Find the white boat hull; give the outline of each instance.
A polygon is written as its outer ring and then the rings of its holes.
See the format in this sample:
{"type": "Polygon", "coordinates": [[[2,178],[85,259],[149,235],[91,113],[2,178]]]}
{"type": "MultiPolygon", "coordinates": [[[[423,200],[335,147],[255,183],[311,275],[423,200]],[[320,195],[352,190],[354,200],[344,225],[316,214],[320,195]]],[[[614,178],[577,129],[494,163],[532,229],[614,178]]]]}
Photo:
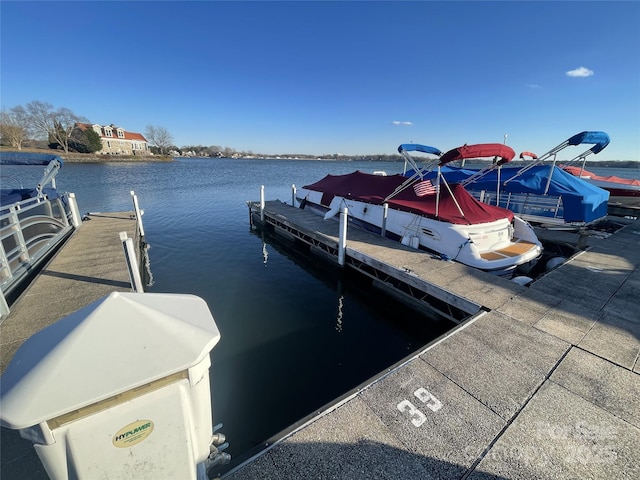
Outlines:
{"type": "Polygon", "coordinates": [[[298,190],[298,200],[317,214],[324,215],[326,219],[333,217],[344,208],[348,209],[349,220],[371,230],[379,232],[384,228],[386,235],[399,241],[405,245],[433,252],[446,260],[453,260],[475,268],[495,273],[504,274],[512,272],[517,266],[534,263],[542,252],[542,247],[530,225],[516,216],[511,223],[507,218],[486,223],[467,225],[444,222],[413,213],[389,208],[385,219],[384,206],[336,196],[329,207],[322,206],[322,192],[303,189],[298,190]]]}

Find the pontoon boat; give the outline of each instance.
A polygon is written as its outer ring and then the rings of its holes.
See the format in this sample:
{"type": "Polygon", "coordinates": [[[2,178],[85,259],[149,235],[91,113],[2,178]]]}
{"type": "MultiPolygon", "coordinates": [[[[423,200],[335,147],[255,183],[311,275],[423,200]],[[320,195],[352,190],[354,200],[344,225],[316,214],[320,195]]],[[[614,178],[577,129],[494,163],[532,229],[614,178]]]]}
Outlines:
{"type": "Polygon", "coordinates": [[[55,155],[18,152],[1,152],[0,157],[0,165],[19,165],[23,167],[45,166],[44,172],[37,185],[24,188],[17,176],[7,177],[4,168],[0,194],[0,233],[2,241],[0,248],[0,289],[9,304],[23,289],[25,281],[69,236],[81,223],[80,217],[74,195],[70,193],[59,193],[56,188],[55,178],[63,163],[62,159],[55,155]]]}

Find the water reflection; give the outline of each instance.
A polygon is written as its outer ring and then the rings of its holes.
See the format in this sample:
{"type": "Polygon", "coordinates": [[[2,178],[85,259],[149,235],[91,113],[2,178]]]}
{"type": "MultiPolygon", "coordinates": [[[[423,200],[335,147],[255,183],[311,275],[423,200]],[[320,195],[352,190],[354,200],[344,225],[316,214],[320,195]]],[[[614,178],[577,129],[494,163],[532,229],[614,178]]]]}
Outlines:
{"type": "Polygon", "coordinates": [[[262,253],[263,255],[263,262],[266,268],[267,265],[268,259],[268,253],[267,246],[266,242],[263,241],[262,253]]]}
{"type": "Polygon", "coordinates": [[[154,285],[154,281],[153,274],[151,270],[151,263],[149,253],[150,248],[151,250],[151,245],[143,240],[141,248],[142,278],[143,284],[147,287],[151,287],[154,285]]]}
{"type": "Polygon", "coordinates": [[[342,322],[343,318],[343,314],[344,296],[342,293],[342,281],[338,281],[337,290],[338,295],[337,306],[337,313],[335,330],[339,333],[343,331],[343,324],[342,322]]]}

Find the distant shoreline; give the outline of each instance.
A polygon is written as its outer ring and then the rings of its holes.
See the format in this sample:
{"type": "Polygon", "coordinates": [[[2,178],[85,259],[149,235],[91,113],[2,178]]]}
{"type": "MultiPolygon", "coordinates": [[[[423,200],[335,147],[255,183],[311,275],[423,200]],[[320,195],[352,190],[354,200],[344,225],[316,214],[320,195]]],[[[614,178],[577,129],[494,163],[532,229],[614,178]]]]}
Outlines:
{"type": "Polygon", "coordinates": [[[144,156],[111,155],[99,155],[77,154],[73,154],[55,153],[68,163],[138,163],[161,162],[169,162],[174,161],[173,157],[164,155],[144,156]]]}
{"type": "MultiPolygon", "coordinates": [[[[0,147],[0,152],[22,152],[51,154],[59,156],[67,163],[123,163],[127,162],[138,163],[171,162],[178,158],[200,158],[216,160],[226,157],[174,157],[167,155],[138,156],[122,155],[107,155],[85,154],[72,152],[66,153],[58,150],[26,148],[21,150],[5,147],[0,147]]],[[[379,155],[386,158],[378,160],[370,157],[379,157],[376,155],[356,155],[352,156],[341,156],[337,158],[299,158],[279,156],[249,157],[241,157],[233,159],[238,161],[247,160],[279,160],[283,161],[296,160],[316,160],[332,162],[339,161],[346,161],[399,162],[403,161],[401,157],[394,158],[390,155],[379,155]]],[[[631,168],[640,169],[640,161],[624,160],[588,160],[585,167],[622,168],[631,168]]],[[[509,165],[523,165],[529,163],[521,160],[513,160],[509,165]]],[[[490,161],[480,160],[467,163],[479,165],[489,164],[490,161]]],[[[557,164],[563,164],[560,159],[557,164]]],[[[547,165],[551,162],[543,162],[547,165]]]]}
{"type": "Polygon", "coordinates": [[[49,154],[58,156],[68,163],[99,163],[122,162],[135,162],[139,163],[146,162],[163,162],[174,161],[173,157],[166,155],[140,156],[122,155],[109,155],[85,154],[73,152],[66,153],[59,150],[31,148],[24,148],[20,150],[13,148],[1,147],[0,152],[31,153],[49,154]]]}

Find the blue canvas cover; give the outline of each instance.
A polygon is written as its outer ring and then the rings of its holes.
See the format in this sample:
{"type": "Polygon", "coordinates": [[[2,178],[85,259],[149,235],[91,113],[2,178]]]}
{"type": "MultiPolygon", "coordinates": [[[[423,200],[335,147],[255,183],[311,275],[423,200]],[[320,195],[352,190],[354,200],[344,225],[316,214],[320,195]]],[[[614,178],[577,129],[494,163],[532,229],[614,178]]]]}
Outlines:
{"type": "Polygon", "coordinates": [[[59,193],[55,189],[49,188],[44,188],[42,192],[38,192],[38,190],[34,188],[27,188],[23,189],[0,189],[0,213],[5,213],[5,208],[17,203],[34,198],[35,199],[42,195],[46,195],[50,200],[60,197],[59,193]]]}
{"type": "Polygon", "coordinates": [[[609,144],[610,140],[609,136],[605,132],[595,131],[585,131],[571,137],[571,138],[567,140],[568,145],[572,145],[574,146],[582,144],[594,144],[594,146],[589,149],[592,153],[597,154],[609,144]]]}
{"type": "Polygon", "coordinates": [[[30,166],[48,165],[51,161],[56,160],[62,165],[63,161],[61,157],[53,154],[24,152],[0,152],[0,165],[32,165],[30,166]]]}
{"type": "MultiPolygon", "coordinates": [[[[500,169],[501,188],[500,193],[527,193],[543,195],[551,171],[551,180],[547,194],[551,196],[561,196],[563,201],[565,222],[583,222],[588,223],[599,219],[607,215],[607,205],[609,197],[609,192],[571,175],[557,167],[549,165],[541,165],[533,167],[524,174],[511,180],[505,185],[505,181],[515,176],[519,168],[508,167],[500,169]]],[[[495,192],[497,184],[497,169],[490,172],[482,178],[464,187],[470,191],[476,191],[483,190],[495,192]]],[[[451,183],[459,183],[474,174],[477,170],[443,166],[441,171],[446,180],[451,183]]],[[[438,172],[431,172],[425,177],[434,178],[438,172]]],[[[411,172],[405,173],[408,177],[411,172]]]]}
{"type": "Polygon", "coordinates": [[[418,144],[401,144],[398,148],[398,152],[401,153],[404,151],[408,152],[411,151],[417,151],[429,154],[437,155],[438,156],[442,155],[441,151],[435,147],[418,144]]]}
{"type": "Polygon", "coordinates": [[[29,167],[38,166],[45,166],[44,173],[39,182],[35,188],[13,188],[9,187],[2,182],[0,185],[0,207],[6,207],[2,210],[3,214],[6,208],[16,203],[24,201],[33,198],[38,198],[45,194],[50,199],[56,198],[60,196],[55,188],[54,179],[63,162],[62,158],[54,154],[23,152],[0,152],[0,165],[25,166],[29,167]],[[51,182],[52,187],[45,187],[51,182]]]}

